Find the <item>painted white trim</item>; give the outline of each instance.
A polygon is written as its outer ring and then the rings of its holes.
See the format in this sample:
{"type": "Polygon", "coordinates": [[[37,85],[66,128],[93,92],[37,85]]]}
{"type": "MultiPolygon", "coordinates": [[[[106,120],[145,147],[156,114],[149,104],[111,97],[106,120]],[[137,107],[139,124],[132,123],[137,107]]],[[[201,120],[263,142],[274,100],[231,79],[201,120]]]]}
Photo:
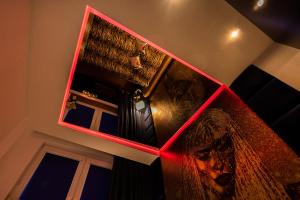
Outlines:
{"type": "Polygon", "coordinates": [[[70,187],[67,195],[66,199],[69,200],[73,199],[73,197],[77,189],[79,182],[81,179],[82,173],[85,173],[85,168],[86,162],[80,162],[77,168],[74,176],[70,187]]]}
{"type": "Polygon", "coordinates": [[[18,199],[22,192],[25,188],[44,157],[46,153],[49,153],[63,157],[64,157],[79,161],[79,163],[75,173],[70,187],[67,195],[66,199],[77,199],[76,196],[80,198],[84,185],[88,172],[90,165],[92,164],[108,169],[112,169],[112,159],[110,162],[106,159],[100,160],[102,159],[97,159],[93,156],[91,157],[68,151],[51,146],[47,145],[44,145],[35,157],[21,176],[16,184],[8,195],[7,199],[18,199]]]}
{"type": "MultiPolygon", "coordinates": [[[[108,111],[104,109],[91,105],[80,101],[76,101],[76,104],[78,104],[94,109],[95,111],[93,115],[92,121],[90,127],[91,130],[99,131],[99,129],[101,121],[103,111],[104,112],[110,114],[114,116],[118,116],[118,114],[110,111],[108,111]]],[[[67,115],[67,113],[71,110],[69,109],[65,109],[64,118],[64,120],[67,115]]]]}
{"type": "Polygon", "coordinates": [[[75,190],[70,199],[80,199],[80,197],[81,197],[85,182],[88,174],[89,168],[90,167],[89,163],[85,162],[83,168],[80,178],[79,178],[76,190],[75,190]]]}
{"type": "Polygon", "coordinates": [[[99,131],[98,129],[100,125],[102,115],[102,111],[100,109],[96,109],[94,114],[93,119],[91,124],[90,129],[97,131],[99,131]]]}
{"type": "Polygon", "coordinates": [[[102,112],[106,112],[115,116],[117,116],[117,113],[116,112],[112,112],[98,107],[79,101],[76,101],[76,103],[90,108],[97,110],[101,110],[102,112]]]}
{"type": "Polygon", "coordinates": [[[109,164],[109,163],[101,161],[102,160],[97,160],[89,158],[86,161],[83,172],[79,181],[78,186],[74,195],[72,198],[73,199],[80,199],[84,186],[89,170],[91,165],[95,165],[103,168],[110,169],[111,171],[112,167],[112,163],[109,164]]]}
{"type": "Polygon", "coordinates": [[[97,102],[110,106],[116,108],[118,108],[118,105],[102,100],[97,98],[89,97],[84,95],[80,92],[74,90],[70,90],[70,94],[71,93],[84,97],[97,102]]]}

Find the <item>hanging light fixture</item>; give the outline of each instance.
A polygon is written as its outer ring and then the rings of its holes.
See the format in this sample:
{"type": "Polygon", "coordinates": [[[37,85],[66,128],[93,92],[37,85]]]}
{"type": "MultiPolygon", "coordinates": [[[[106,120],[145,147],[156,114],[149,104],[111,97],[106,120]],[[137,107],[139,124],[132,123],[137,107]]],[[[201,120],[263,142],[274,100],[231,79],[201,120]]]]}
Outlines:
{"type": "Polygon", "coordinates": [[[130,56],[130,61],[132,66],[136,69],[141,69],[142,67],[140,57],[139,55],[131,57],[130,56]]]}
{"type": "Polygon", "coordinates": [[[136,69],[141,69],[142,67],[141,61],[141,57],[140,56],[145,54],[146,52],[146,47],[147,43],[138,39],[136,39],[136,43],[137,51],[135,55],[135,56],[130,57],[130,61],[132,66],[136,69]]]}
{"type": "Polygon", "coordinates": [[[145,107],[144,97],[142,91],[139,89],[138,89],[134,92],[133,97],[134,101],[135,99],[135,106],[136,110],[140,111],[144,109],[145,107]]]}
{"type": "Polygon", "coordinates": [[[140,111],[144,109],[145,107],[145,102],[143,100],[139,100],[141,101],[136,102],[135,106],[138,111],[140,111]]]}
{"type": "Polygon", "coordinates": [[[139,53],[140,54],[145,54],[146,53],[146,49],[147,43],[143,41],[137,39],[137,45],[139,53]]]}

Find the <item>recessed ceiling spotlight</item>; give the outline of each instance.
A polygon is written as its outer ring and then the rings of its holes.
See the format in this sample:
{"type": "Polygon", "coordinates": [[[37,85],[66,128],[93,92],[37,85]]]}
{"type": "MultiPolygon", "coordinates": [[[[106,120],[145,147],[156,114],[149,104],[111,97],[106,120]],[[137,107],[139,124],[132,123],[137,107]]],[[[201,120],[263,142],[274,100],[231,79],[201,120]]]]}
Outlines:
{"type": "Polygon", "coordinates": [[[262,8],[262,6],[263,8],[266,2],[266,0],[257,0],[254,6],[254,10],[257,10],[262,8]]]}
{"type": "Polygon", "coordinates": [[[240,29],[235,29],[231,31],[230,36],[231,39],[234,39],[238,37],[240,32],[240,29]]]}
{"type": "Polygon", "coordinates": [[[231,29],[226,35],[226,43],[229,43],[234,42],[239,39],[240,39],[241,35],[241,31],[240,29],[236,27],[236,28],[231,29]]]}
{"type": "Polygon", "coordinates": [[[258,0],[256,4],[258,8],[259,7],[262,7],[264,5],[265,1],[263,0],[258,0]]]}

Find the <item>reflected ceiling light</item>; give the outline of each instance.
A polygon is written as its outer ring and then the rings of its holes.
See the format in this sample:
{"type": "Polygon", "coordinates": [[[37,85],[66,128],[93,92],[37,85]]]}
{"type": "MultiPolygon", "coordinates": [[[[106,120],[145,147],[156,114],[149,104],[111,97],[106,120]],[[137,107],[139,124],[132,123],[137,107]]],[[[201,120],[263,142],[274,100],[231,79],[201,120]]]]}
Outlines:
{"type": "Polygon", "coordinates": [[[264,0],[257,0],[254,6],[254,10],[257,10],[263,7],[264,6],[266,1],[264,0]]]}
{"type": "Polygon", "coordinates": [[[258,0],[256,4],[258,7],[262,7],[264,5],[265,1],[263,0],[258,0]]]}
{"type": "Polygon", "coordinates": [[[156,107],[152,106],[154,107],[151,107],[151,110],[152,114],[158,113],[156,112],[158,111],[156,107]]]}
{"type": "Polygon", "coordinates": [[[183,0],[163,0],[162,2],[164,3],[168,11],[172,11],[172,9],[174,13],[174,9],[179,8],[180,8],[180,4],[181,6],[183,2],[183,0]]]}
{"type": "Polygon", "coordinates": [[[238,37],[240,33],[240,29],[235,29],[231,31],[230,34],[230,39],[234,39],[238,38],[238,37]]]}
{"type": "Polygon", "coordinates": [[[173,4],[177,4],[181,2],[183,0],[166,0],[170,3],[173,4]]]}

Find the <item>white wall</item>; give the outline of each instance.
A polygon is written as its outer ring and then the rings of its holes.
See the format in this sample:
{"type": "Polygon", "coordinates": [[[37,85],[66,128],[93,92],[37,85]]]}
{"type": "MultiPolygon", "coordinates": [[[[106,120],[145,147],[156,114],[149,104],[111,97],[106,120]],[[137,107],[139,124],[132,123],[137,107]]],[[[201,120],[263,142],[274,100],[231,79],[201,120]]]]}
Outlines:
{"type": "Polygon", "coordinates": [[[300,50],[292,47],[277,43],[274,43],[253,63],[263,70],[269,73],[298,90],[300,90],[300,50]]]}
{"type": "Polygon", "coordinates": [[[0,25],[1,23],[0,34],[1,41],[0,50],[0,108],[1,112],[0,119],[0,146],[8,138],[11,131],[20,124],[26,114],[27,77],[27,64],[29,48],[30,12],[29,0],[2,0],[0,3],[0,25]]]}

